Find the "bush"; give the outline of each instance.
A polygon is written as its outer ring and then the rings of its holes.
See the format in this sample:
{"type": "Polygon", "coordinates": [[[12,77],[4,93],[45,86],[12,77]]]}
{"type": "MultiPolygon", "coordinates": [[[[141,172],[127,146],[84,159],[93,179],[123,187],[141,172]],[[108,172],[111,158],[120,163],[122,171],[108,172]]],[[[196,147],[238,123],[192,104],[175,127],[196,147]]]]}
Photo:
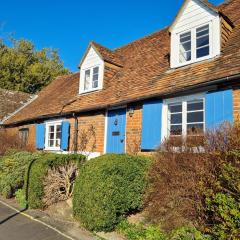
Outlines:
{"type": "Polygon", "coordinates": [[[155,225],[145,225],[142,223],[136,224],[132,224],[130,223],[126,220],[123,221],[119,223],[117,227],[117,231],[122,234],[129,240],[211,240],[210,236],[205,235],[203,234],[195,228],[193,227],[182,227],[174,230],[168,234],[162,232],[159,226],[155,225]]]}
{"type": "Polygon", "coordinates": [[[124,154],[121,155],[113,154],[104,155],[87,162],[81,169],[75,185],[73,197],[73,207],[74,215],[83,222],[83,223],[88,229],[98,231],[110,231],[128,214],[135,211],[139,211],[143,206],[143,195],[147,184],[146,177],[146,172],[150,163],[150,158],[137,156],[132,156],[124,154]]]}
{"type": "Polygon", "coordinates": [[[17,190],[23,187],[24,183],[24,175],[29,163],[34,159],[38,157],[38,155],[27,152],[11,152],[6,155],[0,158],[0,194],[7,198],[11,198],[17,190]]]}
{"type": "Polygon", "coordinates": [[[21,208],[25,209],[27,206],[26,195],[26,191],[25,193],[24,189],[18,189],[15,193],[15,195],[17,202],[21,208]]]}
{"type": "Polygon", "coordinates": [[[46,206],[43,200],[45,196],[44,189],[44,180],[48,173],[48,169],[53,169],[61,166],[65,166],[70,165],[73,163],[77,164],[78,168],[85,161],[85,157],[83,155],[71,154],[60,154],[46,153],[41,155],[41,157],[36,160],[37,161],[32,162],[30,167],[28,168],[30,169],[28,173],[27,172],[25,177],[26,181],[25,188],[27,190],[28,196],[28,204],[30,208],[42,208],[46,207],[46,206]]]}
{"type": "Polygon", "coordinates": [[[128,220],[122,220],[118,225],[116,230],[120,233],[124,235],[129,240],[166,240],[166,238],[165,234],[162,233],[159,227],[154,225],[144,226],[144,224],[132,224],[127,221],[128,220]]]}
{"type": "Polygon", "coordinates": [[[171,139],[163,144],[156,154],[155,159],[149,174],[150,186],[146,200],[149,219],[155,222],[161,223],[164,229],[169,231],[185,225],[192,224],[202,231],[211,234],[217,239],[239,239],[240,235],[240,189],[239,185],[240,179],[240,125],[236,124],[233,126],[224,122],[217,130],[207,132],[206,136],[198,136],[198,143],[184,139],[178,139],[177,144],[171,139]]]}

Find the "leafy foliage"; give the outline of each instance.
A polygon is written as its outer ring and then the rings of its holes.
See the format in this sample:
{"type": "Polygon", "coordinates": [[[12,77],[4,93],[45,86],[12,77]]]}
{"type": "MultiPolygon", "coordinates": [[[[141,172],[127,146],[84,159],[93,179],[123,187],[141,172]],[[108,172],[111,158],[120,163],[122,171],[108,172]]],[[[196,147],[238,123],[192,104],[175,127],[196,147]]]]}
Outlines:
{"type": "Polygon", "coordinates": [[[210,236],[205,235],[203,234],[195,228],[193,227],[183,227],[176,229],[171,232],[167,234],[162,232],[159,226],[155,225],[145,225],[142,223],[134,224],[130,223],[126,220],[124,220],[119,223],[117,227],[117,231],[124,235],[128,240],[211,240],[210,236]]]}
{"type": "Polygon", "coordinates": [[[81,220],[86,227],[91,230],[102,231],[100,230],[108,231],[112,230],[128,213],[140,210],[143,206],[143,194],[147,185],[146,176],[146,172],[150,163],[150,159],[146,157],[132,156],[124,154],[120,155],[112,154],[104,155],[87,162],[81,169],[75,185],[73,197],[73,207],[74,215],[81,220]]]}
{"type": "Polygon", "coordinates": [[[18,189],[15,193],[15,195],[17,202],[21,208],[25,209],[27,206],[26,195],[26,191],[25,193],[24,189],[18,189]]]}
{"type": "Polygon", "coordinates": [[[71,165],[73,162],[73,164],[77,164],[78,168],[85,160],[85,158],[83,155],[73,154],[58,154],[49,153],[45,154],[42,154],[41,157],[31,163],[29,167],[29,171],[26,173],[25,180],[25,190],[27,191],[28,195],[28,204],[30,208],[43,208],[46,206],[43,201],[44,196],[45,198],[44,185],[44,180],[47,175],[49,169],[53,169],[57,167],[71,165]]]}
{"type": "Polygon", "coordinates": [[[21,91],[31,93],[35,93],[40,90],[54,79],[55,77],[69,73],[69,70],[64,68],[63,63],[60,59],[56,50],[52,49],[45,48],[41,50],[36,50],[32,42],[23,39],[17,40],[12,38],[11,40],[12,46],[10,47],[5,44],[3,40],[0,39],[0,87],[5,89],[21,91]]]}
{"type": "Polygon", "coordinates": [[[24,183],[24,175],[29,163],[34,159],[37,158],[37,154],[32,154],[28,152],[12,152],[0,158],[0,194],[8,198],[11,198],[17,190],[23,187],[24,183]]]}

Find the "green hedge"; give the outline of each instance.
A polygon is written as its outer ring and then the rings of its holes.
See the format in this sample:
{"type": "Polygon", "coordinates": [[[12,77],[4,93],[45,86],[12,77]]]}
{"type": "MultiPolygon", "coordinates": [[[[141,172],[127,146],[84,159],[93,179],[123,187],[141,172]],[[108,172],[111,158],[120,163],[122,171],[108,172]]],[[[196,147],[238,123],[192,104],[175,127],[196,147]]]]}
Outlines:
{"type": "Polygon", "coordinates": [[[26,171],[25,182],[25,190],[27,191],[28,199],[28,206],[33,209],[38,208],[44,208],[44,203],[43,205],[42,199],[44,196],[44,191],[43,180],[49,168],[60,166],[67,165],[73,162],[75,162],[80,166],[85,160],[85,156],[76,154],[61,154],[45,153],[47,154],[42,154],[41,157],[31,163],[29,167],[29,171],[27,173],[26,171]]]}
{"type": "Polygon", "coordinates": [[[23,187],[24,183],[24,178],[25,172],[28,166],[29,162],[38,157],[38,154],[34,154],[27,152],[12,152],[0,158],[0,194],[5,197],[9,198],[13,197],[13,196],[17,190],[23,187]]]}
{"type": "Polygon", "coordinates": [[[143,205],[143,194],[147,185],[146,172],[151,162],[149,157],[111,154],[107,155],[104,155],[89,161],[80,170],[80,172],[75,184],[73,198],[73,209],[75,217],[79,219],[88,229],[99,231],[111,231],[127,214],[132,213],[141,209],[143,205]]]}

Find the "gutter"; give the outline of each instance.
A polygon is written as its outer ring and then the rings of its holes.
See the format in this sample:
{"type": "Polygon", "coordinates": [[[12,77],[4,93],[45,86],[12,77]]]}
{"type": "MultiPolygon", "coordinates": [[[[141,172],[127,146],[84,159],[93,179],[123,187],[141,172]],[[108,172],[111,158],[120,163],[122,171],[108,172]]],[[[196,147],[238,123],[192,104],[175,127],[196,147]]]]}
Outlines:
{"type": "Polygon", "coordinates": [[[140,97],[124,101],[121,101],[117,103],[111,104],[102,105],[101,107],[94,107],[76,111],[71,111],[63,113],[62,112],[53,114],[46,115],[31,119],[27,119],[23,121],[19,121],[11,124],[7,124],[4,126],[13,126],[17,125],[21,123],[27,123],[33,121],[37,122],[44,119],[50,118],[71,116],[73,114],[85,113],[88,112],[100,110],[105,110],[106,108],[117,107],[119,106],[146,100],[153,98],[167,98],[174,97],[178,95],[190,93],[192,94],[195,91],[212,90],[217,90],[217,85],[220,84],[224,83],[228,86],[236,80],[239,80],[238,84],[240,85],[240,74],[230,76],[221,78],[206,82],[197,84],[189,87],[184,87],[180,89],[160,94],[159,93],[148,95],[149,96],[140,97]]]}

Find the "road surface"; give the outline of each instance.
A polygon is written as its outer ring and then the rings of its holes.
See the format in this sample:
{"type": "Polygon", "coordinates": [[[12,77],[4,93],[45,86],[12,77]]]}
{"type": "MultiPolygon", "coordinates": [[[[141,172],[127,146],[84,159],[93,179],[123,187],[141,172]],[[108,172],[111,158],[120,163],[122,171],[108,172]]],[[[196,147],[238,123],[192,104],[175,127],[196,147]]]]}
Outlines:
{"type": "Polygon", "coordinates": [[[46,226],[39,222],[37,222],[23,215],[4,205],[0,202],[0,240],[69,240],[69,238],[65,237],[59,233],[52,229],[46,226]]]}

